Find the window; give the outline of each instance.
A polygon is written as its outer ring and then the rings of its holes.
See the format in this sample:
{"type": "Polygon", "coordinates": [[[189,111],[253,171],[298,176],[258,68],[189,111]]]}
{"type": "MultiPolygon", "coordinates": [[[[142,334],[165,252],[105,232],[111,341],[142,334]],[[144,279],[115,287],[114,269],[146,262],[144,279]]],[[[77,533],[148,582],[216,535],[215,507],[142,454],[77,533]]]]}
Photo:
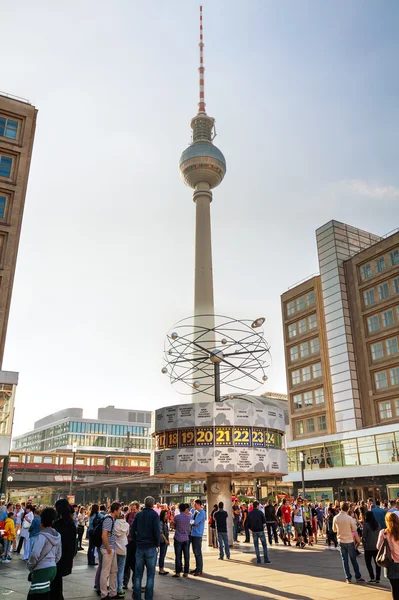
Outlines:
{"type": "Polygon", "coordinates": [[[4,196],[0,195],[0,219],[3,219],[5,215],[5,213],[7,198],[4,196]]]}
{"type": "Polygon", "coordinates": [[[390,356],[398,353],[398,339],[397,337],[385,340],[386,350],[387,355],[390,356]]]}
{"type": "Polygon", "coordinates": [[[10,178],[11,176],[12,162],[12,158],[8,157],[9,156],[0,155],[0,177],[10,178]]]}
{"type": "Polygon", "coordinates": [[[0,117],[0,136],[15,140],[17,139],[18,123],[17,121],[9,119],[4,117],[0,117]]]}
{"type": "Polygon", "coordinates": [[[295,323],[288,325],[288,336],[289,338],[296,337],[297,333],[297,324],[295,323]]]}
{"type": "Polygon", "coordinates": [[[323,431],[327,429],[326,416],[324,415],[320,415],[322,416],[318,416],[318,431],[323,431]]]}
{"type": "Polygon", "coordinates": [[[380,330],[379,321],[378,315],[376,315],[367,318],[368,329],[369,333],[370,333],[380,330]]]}
{"type": "Polygon", "coordinates": [[[312,373],[313,379],[320,377],[321,377],[322,373],[321,368],[321,363],[317,363],[313,365],[312,366],[312,373]]]}
{"type": "Polygon", "coordinates": [[[324,403],[324,390],[323,388],[319,388],[314,390],[315,403],[317,404],[321,404],[324,403]]]}
{"type": "Polygon", "coordinates": [[[300,344],[300,352],[301,358],[307,357],[309,354],[309,347],[308,342],[303,342],[305,343],[300,344]]]}
{"type": "Polygon", "coordinates": [[[382,313],[382,317],[383,327],[387,327],[393,325],[394,323],[393,311],[391,310],[389,310],[382,313]]]}
{"type": "Polygon", "coordinates": [[[307,320],[305,319],[303,319],[298,322],[299,327],[299,334],[302,334],[306,332],[307,330],[307,320]]]}
{"type": "Polygon", "coordinates": [[[302,435],[304,432],[304,428],[303,421],[301,420],[299,420],[295,422],[295,431],[296,435],[302,435]]]}
{"type": "Polygon", "coordinates": [[[313,404],[313,395],[311,391],[308,391],[303,394],[304,403],[305,407],[312,406],[313,404]]]}
{"type": "Polygon", "coordinates": [[[365,264],[367,265],[362,265],[360,269],[361,271],[361,279],[364,280],[372,276],[372,273],[370,263],[365,264]]]}
{"type": "Polygon", "coordinates": [[[290,359],[291,361],[295,361],[298,360],[299,356],[298,346],[294,346],[290,348],[290,359]]]}
{"type": "Polygon", "coordinates": [[[139,461],[134,459],[134,460],[131,461],[131,465],[133,466],[137,466],[139,465],[139,461]]]}
{"type": "Polygon", "coordinates": [[[304,309],[305,307],[305,297],[303,296],[296,299],[296,311],[300,311],[304,309]]]}
{"type": "Polygon", "coordinates": [[[364,302],[366,306],[373,304],[375,301],[374,293],[374,289],[369,290],[365,291],[364,292],[364,302]]]}
{"type": "Polygon", "coordinates": [[[378,292],[380,301],[389,297],[389,288],[388,283],[384,283],[384,284],[378,286],[378,292]]]}
{"type": "Polygon", "coordinates": [[[390,369],[390,372],[391,386],[399,385],[399,367],[394,368],[390,369]]]}
{"type": "Polygon", "coordinates": [[[140,461],[140,466],[147,466],[147,461],[141,460],[140,461]]]}
{"type": "Polygon", "coordinates": [[[300,383],[301,379],[299,370],[294,370],[296,371],[292,371],[291,375],[292,385],[296,385],[300,383]]]}
{"type": "Polygon", "coordinates": [[[387,375],[386,371],[380,371],[382,372],[375,373],[374,378],[375,376],[375,381],[376,389],[380,389],[388,387],[388,382],[387,375]]]}
{"type": "Polygon", "coordinates": [[[297,410],[302,408],[302,394],[298,394],[293,396],[294,408],[295,409],[297,410]]]}
{"type": "Polygon", "coordinates": [[[289,301],[291,302],[288,302],[286,307],[287,315],[288,316],[290,316],[294,314],[295,312],[295,302],[293,301],[289,301]]]}
{"type": "Polygon", "coordinates": [[[302,382],[309,381],[311,378],[311,371],[310,367],[304,367],[301,369],[302,381],[302,382]]]}
{"type": "Polygon", "coordinates": [[[375,260],[375,269],[376,273],[379,273],[386,269],[385,261],[384,257],[381,257],[375,260]]]}
{"type": "Polygon", "coordinates": [[[313,338],[315,339],[310,340],[310,348],[311,354],[319,353],[320,349],[319,344],[319,339],[317,338],[313,338]]]}
{"type": "Polygon", "coordinates": [[[309,330],[313,329],[317,327],[317,319],[316,314],[315,314],[308,316],[308,326],[309,330]]]}
{"type": "Polygon", "coordinates": [[[383,351],[383,347],[382,343],[378,342],[380,343],[376,343],[371,346],[372,360],[376,360],[383,357],[384,355],[383,351]]]}
{"type": "Polygon", "coordinates": [[[389,258],[390,267],[391,266],[395,266],[393,265],[399,264],[399,249],[395,249],[394,251],[390,253],[389,258]]]}
{"type": "MultiPolygon", "coordinates": [[[[52,464],[53,462],[53,457],[51,456],[44,456],[43,461],[44,464],[52,464]]],[[[0,120],[1,122],[1,118],[0,120]]]]}
{"type": "Polygon", "coordinates": [[[392,280],[392,285],[393,291],[395,294],[399,293],[399,278],[396,278],[392,280]]]}
{"type": "Polygon", "coordinates": [[[307,431],[308,433],[312,433],[315,432],[315,427],[314,418],[309,418],[311,419],[307,419],[307,431]]]}
{"type": "Polygon", "coordinates": [[[388,419],[392,418],[392,411],[391,404],[388,400],[387,402],[380,402],[378,405],[379,411],[379,415],[381,420],[388,419]]]}
{"type": "Polygon", "coordinates": [[[309,292],[306,297],[306,306],[309,307],[314,305],[315,301],[315,292],[313,291],[311,292],[309,292]]]}

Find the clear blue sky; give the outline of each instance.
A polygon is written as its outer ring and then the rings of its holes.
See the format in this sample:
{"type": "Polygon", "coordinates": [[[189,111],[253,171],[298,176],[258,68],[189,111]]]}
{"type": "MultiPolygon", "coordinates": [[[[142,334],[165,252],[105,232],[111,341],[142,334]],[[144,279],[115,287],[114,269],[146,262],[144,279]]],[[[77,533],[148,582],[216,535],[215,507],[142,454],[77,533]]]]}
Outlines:
{"type": "MultiPolygon", "coordinates": [[[[190,120],[197,110],[198,71],[198,1],[76,0],[55,2],[22,0],[2,6],[2,47],[7,49],[1,68],[1,90],[30,99],[40,110],[3,368],[20,371],[15,432],[22,433],[37,418],[64,406],[83,406],[90,417],[100,405],[152,408],[181,401],[160,373],[164,335],[176,321],[192,313],[194,208],[190,190],[180,181],[177,166],[180,154],[190,140],[190,120]]],[[[228,172],[222,185],[215,192],[212,213],[216,312],[244,318],[266,316],[266,335],[272,346],[273,364],[266,390],[286,391],[279,295],[297,281],[317,271],[314,229],[333,218],[382,235],[399,225],[399,181],[398,160],[399,118],[399,5],[397,1],[328,1],[204,0],[204,13],[207,110],[217,121],[217,143],[226,156],[228,172]]]]}

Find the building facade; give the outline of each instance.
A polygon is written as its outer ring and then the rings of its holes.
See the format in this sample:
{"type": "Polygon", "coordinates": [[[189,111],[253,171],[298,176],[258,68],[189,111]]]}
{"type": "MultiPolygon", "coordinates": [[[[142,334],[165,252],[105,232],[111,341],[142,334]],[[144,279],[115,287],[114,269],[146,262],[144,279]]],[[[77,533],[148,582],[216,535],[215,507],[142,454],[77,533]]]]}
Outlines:
{"type": "Polygon", "coordinates": [[[78,408],[70,408],[59,411],[36,422],[33,430],[22,435],[13,438],[13,450],[52,452],[59,450],[72,450],[75,443],[80,452],[89,451],[95,451],[103,453],[115,452],[140,451],[149,453],[152,442],[150,427],[151,427],[151,411],[141,411],[118,409],[113,406],[98,409],[98,416],[96,420],[83,418],[83,410],[78,408]]]}
{"type": "Polygon", "coordinates": [[[0,369],[2,364],[16,263],[24,209],[36,124],[37,109],[25,101],[0,94],[0,369]]]}
{"type": "Polygon", "coordinates": [[[300,283],[282,295],[282,306],[291,439],[288,444],[290,474],[286,479],[301,488],[300,453],[304,453],[306,481],[313,490],[328,483],[332,498],[388,497],[397,484],[399,490],[397,431],[399,424],[399,231],[380,237],[336,221],[332,221],[317,230],[316,235],[320,274],[300,283]]]}

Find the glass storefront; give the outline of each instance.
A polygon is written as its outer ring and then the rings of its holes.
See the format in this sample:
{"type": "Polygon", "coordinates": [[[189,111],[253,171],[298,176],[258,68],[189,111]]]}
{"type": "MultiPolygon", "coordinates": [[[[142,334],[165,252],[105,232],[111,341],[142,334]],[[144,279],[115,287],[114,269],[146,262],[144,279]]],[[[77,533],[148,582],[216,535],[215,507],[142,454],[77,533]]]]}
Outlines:
{"type": "Polygon", "coordinates": [[[393,432],[384,434],[372,435],[340,441],[329,442],[315,446],[305,446],[292,449],[288,449],[288,463],[290,472],[300,471],[301,466],[299,456],[302,451],[305,456],[305,470],[315,470],[338,467],[346,467],[385,464],[391,464],[399,461],[399,432],[393,432]]]}

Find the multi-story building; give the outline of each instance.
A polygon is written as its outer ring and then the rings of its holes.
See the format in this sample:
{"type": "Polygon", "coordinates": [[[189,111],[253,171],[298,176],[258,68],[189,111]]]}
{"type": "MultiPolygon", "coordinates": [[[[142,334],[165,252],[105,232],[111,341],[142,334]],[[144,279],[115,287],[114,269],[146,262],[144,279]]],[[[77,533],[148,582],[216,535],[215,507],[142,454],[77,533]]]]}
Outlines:
{"type": "Polygon", "coordinates": [[[101,453],[135,451],[149,452],[151,448],[151,437],[150,432],[152,411],[118,409],[113,406],[98,409],[98,416],[96,420],[83,418],[83,410],[79,408],[68,408],[57,412],[35,422],[34,430],[13,438],[13,450],[19,450],[53,452],[59,450],[72,450],[75,444],[79,452],[90,451],[96,451],[101,453]]]}
{"type": "Polygon", "coordinates": [[[15,269],[23,215],[36,123],[37,110],[27,102],[13,97],[0,94],[0,369],[2,364],[15,269]]]}
{"type": "MultiPolygon", "coordinates": [[[[26,101],[0,93],[0,370],[2,365],[16,263],[32,152],[36,123],[37,110],[26,101]]],[[[18,374],[0,371],[0,464],[1,472],[0,495],[2,498],[6,490],[8,457],[10,446],[13,418],[14,397],[18,374]]]]}
{"type": "Polygon", "coordinates": [[[282,305],[291,436],[288,446],[291,472],[286,479],[293,482],[297,490],[301,487],[300,457],[304,458],[307,490],[323,487],[332,498],[356,499],[367,496],[382,497],[399,493],[399,300],[399,231],[380,237],[333,220],[317,230],[316,234],[320,274],[301,282],[282,295],[282,305]]]}

